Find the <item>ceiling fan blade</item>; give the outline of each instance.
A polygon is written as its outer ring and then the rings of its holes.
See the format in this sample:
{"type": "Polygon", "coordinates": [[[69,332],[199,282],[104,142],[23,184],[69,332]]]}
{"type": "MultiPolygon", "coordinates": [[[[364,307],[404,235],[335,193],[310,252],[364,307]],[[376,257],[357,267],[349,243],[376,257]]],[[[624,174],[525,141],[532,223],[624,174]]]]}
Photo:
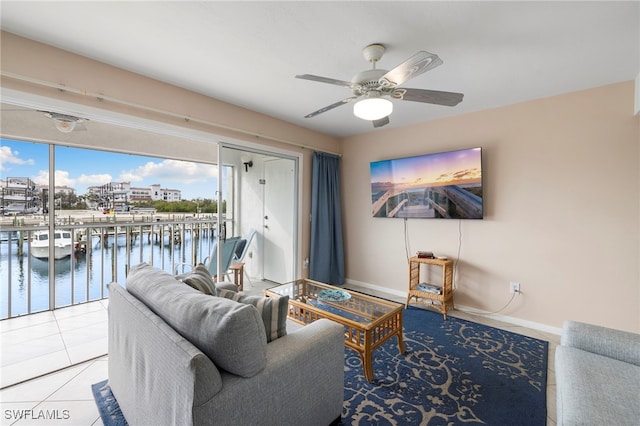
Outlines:
{"type": "Polygon", "coordinates": [[[356,89],[360,88],[360,84],[345,81],[329,78],[314,75],[306,74],[301,75],[297,75],[294,77],[301,79],[331,84],[340,86],[352,89],[356,89]]]}
{"type": "Polygon", "coordinates": [[[372,121],[374,129],[375,128],[381,127],[387,124],[389,124],[389,115],[378,120],[374,120],[372,121]]]}
{"type": "Polygon", "coordinates": [[[353,96],[355,97],[350,97],[342,100],[330,105],[324,107],[318,110],[306,115],[304,118],[311,118],[330,110],[342,105],[350,102],[358,98],[360,96],[353,96]]]}
{"type": "Polygon", "coordinates": [[[415,77],[442,64],[443,62],[437,55],[424,51],[420,51],[404,62],[385,74],[380,80],[388,82],[389,85],[397,86],[402,84],[410,79],[415,77]]]}
{"type": "Polygon", "coordinates": [[[402,89],[405,93],[397,98],[406,101],[420,102],[448,106],[455,106],[463,100],[464,95],[461,93],[419,89],[402,89]]]}

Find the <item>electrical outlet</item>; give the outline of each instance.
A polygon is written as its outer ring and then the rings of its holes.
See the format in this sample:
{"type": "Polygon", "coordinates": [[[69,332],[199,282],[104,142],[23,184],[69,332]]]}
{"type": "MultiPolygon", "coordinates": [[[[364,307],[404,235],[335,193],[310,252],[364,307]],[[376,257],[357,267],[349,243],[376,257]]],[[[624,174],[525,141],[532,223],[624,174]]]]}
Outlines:
{"type": "Polygon", "coordinates": [[[510,286],[509,288],[510,294],[519,293],[520,293],[520,284],[516,282],[510,282],[510,286]]]}

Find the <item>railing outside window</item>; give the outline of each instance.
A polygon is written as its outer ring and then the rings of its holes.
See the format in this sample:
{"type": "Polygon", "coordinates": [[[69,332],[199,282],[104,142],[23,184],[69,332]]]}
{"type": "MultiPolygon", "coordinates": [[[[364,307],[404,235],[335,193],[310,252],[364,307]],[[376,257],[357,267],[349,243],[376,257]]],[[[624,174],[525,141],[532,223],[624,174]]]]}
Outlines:
{"type": "MultiPolygon", "coordinates": [[[[40,258],[35,256],[37,248],[33,240],[34,234],[49,230],[48,224],[24,225],[16,223],[0,228],[0,319],[4,319],[102,299],[108,297],[106,285],[114,280],[126,286],[126,276],[131,266],[145,262],[171,273],[176,264],[184,263],[195,265],[208,256],[216,240],[217,221],[214,216],[192,218],[178,215],[159,218],[150,217],[128,218],[124,221],[102,217],[99,221],[69,221],[56,223],[55,230],[70,233],[72,244],[70,255],[58,259],[40,258]],[[50,262],[54,263],[54,275],[50,276],[50,262]]],[[[49,238],[49,244],[56,244],[55,238],[49,238]]]]}

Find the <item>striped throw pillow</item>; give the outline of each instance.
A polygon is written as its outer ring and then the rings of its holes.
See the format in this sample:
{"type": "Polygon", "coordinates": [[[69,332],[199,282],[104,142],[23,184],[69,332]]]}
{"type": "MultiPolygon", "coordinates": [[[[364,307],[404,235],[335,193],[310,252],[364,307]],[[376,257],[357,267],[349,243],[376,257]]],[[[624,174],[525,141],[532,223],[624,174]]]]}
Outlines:
{"type": "Polygon", "coordinates": [[[202,264],[198,264],[191,273],[182,279],[182,281],[191,287],[205,294],[210,295],[216,295],[217,291],[215,285],[211,276],[206,267],[202,264]]]}
{"type": "Polygon", "coordinates": [[[273,341],[287,334],[286,325],[288,310],[288,304],[289,296],[271,297],[248,296],[241,293],[222,289],[218,289],[218,296],[233,300],[238,302],[255,306],[258,310],[263,320],[267,338],[267,342],[273,341]]]}

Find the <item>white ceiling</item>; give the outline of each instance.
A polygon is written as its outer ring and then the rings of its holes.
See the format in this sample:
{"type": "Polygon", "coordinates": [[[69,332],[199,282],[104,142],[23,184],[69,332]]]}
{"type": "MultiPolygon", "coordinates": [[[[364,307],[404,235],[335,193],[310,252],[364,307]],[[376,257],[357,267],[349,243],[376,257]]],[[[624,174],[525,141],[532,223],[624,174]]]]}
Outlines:
{"type": "Polygon", "coordinates": [[[1,29],[331,135],[344,136],[373,131],[371,123],[353,117],[351,105],[342,106],[310,119],[302,118],[306,114],[350,96],[347,88],[293,78],[297,74],[308,73],[348,81],[358,72],[370,68],[360,52],[368,43],[382,43],[388,48],[377,68],[391,69],[422,49],[439,55],[444,64],[405,83],[404,87],[465,93],[464,101],[455,108],[396,100],[389,128],[516,103],[523,101],[634,79],[640,70],[640,2],[523,2],[399,1],[373,2],[350,1],[334,2],[223,2],[213,1],[111,2],[1,1],[1,29]]]}

